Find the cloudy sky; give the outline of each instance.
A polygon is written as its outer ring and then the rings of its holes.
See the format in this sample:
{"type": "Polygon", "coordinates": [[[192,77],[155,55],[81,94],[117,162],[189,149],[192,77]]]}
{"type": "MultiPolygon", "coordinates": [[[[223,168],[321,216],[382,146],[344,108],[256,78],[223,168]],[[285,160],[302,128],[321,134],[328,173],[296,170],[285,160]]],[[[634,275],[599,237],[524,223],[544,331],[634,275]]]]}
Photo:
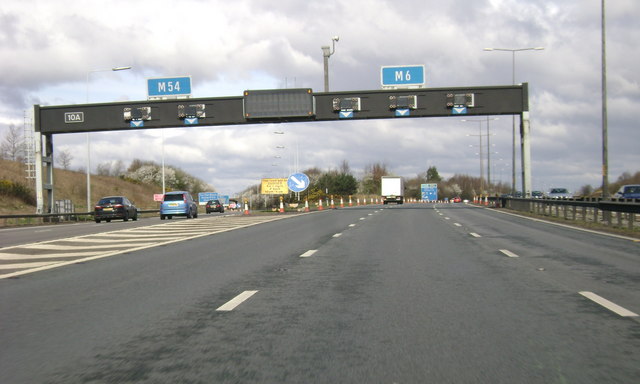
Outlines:
{"type": "MultiPolygon", "coordinates": [[[[533,190],[561,186],[575,190],[586,184],[600,186],[602,179],[601,56],[601,0],[427,0],[387,1],[281,0],[277,1],[155,0],[122,1],[66,0],[5,0],[0,6],[0,132],[3,136],[11,123],[20,127],[35,103],[48,106],[147,99],[147,78],[191,75],[193,97],[241,96],[244,90],[304,87],[323,92],[323,58],[320,46],[330,45],[332,36],[340,36],[329,62],[331,91],[379,89],[381,66],[423,64],[426,69],[426,87],[444,87],[504,85],[512,82],[512,53],[501,51],[483,51],[484,47],[509,48],[542,47],[546,49],[516,53],[515,83],[530,83],[531,137],[533,190]],[[113,72],[108,68],[131,65],[132,70],[113,72]]],[[[486,134],[486,124],[464,122],[458,117],[323,123],[184,128],[91,134],[91,166],[120,159],[127,164],[135,158],[160,162],[163,137],[165,161],[199,177],[224,194],[233,194],[268,177],[282,177],[307,168],[336,169],[346,159],[357,177],[368,164],[383,163],[396,175],[412,177],[435,165],[442,176],[480,173],[478,150],[480,126],[486,134]]],[[[640,127],[634,114],[640,106],[639,68],[640,64],[640,1],[618,0],[606,2],[609,153],[610,181],[614,181],[623,172],[640,170],[640,127]]],[[[511,183],[512,120],[509,115],[490,121],[492,180],[511,183]]],[[[73,155],[72,170],[86,167],[86,134],[54,135],[55,151],[69,149],[73,155]]]]}

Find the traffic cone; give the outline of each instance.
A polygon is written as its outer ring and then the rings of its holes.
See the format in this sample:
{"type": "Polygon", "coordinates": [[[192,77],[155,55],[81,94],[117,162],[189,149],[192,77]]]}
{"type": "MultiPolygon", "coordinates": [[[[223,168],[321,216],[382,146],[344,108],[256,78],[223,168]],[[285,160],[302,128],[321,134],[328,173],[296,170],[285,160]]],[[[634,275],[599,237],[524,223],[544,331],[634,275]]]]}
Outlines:
{"type": "Polygon", "coordinates": [[[284,212],[284,207],[282,199],[280,202],[279,212],[282,213],[284,212]]]}
{"type": "Polygon", "coordinates": [[[304,210],[305,212],[309,212],[309,209],[308,200],[305,200],[305,206],[304,210]]]}
{"type": "Polygon", "coordinates": [[[245,202],[244,205],[244,212],[243,214],[245,215],[249,215],[250,214],[249,210],[248,203],[245,202]]]}
{"type": "Polygon", "coordinates": [[[333,197],[331,197],[330,206],[331,209],[335,209],[335,206],[333,197]]]}
{"type": "Polygon", "coordinates": [[[349,201],[348,203],[349,207],[353,206],[351,194],[349,197],[349,201]]]}
{"type": "Polygon", "coordinates": [[[341,196],[340,201],[340,207],[343,208],[344,208],[344,200],[341,196]]]}
{"type": "Polygon", "coordinates": [[[322,199],[319,199],[319,201],[318,210],[321,211],[324,209],[323,206],[323,204],[322,199]]]}

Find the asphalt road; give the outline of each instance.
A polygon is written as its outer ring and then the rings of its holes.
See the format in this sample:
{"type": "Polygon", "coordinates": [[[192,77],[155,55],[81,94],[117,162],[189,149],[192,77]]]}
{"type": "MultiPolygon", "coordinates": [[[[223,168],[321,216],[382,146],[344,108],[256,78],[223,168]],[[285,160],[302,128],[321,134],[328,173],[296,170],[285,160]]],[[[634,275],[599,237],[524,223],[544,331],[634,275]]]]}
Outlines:
{"type": "Polygon", "coordinates": [[[0,383],[486,383],[636,383],[640,374],[640,242],[585,232],[464,205],[408,205],[349,208],[302,215],[118,255],[0,280],[0,383]]]}

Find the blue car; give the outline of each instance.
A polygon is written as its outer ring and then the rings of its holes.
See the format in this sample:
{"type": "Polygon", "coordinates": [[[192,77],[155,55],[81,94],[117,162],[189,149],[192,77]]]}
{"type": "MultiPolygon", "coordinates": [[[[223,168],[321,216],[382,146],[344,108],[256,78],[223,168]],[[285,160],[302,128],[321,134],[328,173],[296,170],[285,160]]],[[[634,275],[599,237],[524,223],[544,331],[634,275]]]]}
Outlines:
{"type": "Polygon", "coordinates": [[[185,191],[174,191],[165,193],[160,208],[160,219],[163,220],[166,218],[170,219],[174,216],[185,216],[188,218],[197,218],[198,214],[198,208],[197,204],[193,199],[190,193],[185,191]]]}
{"type": "Polygon", "coordinates": [[[640,184],[637,184],[633,185],[623,185],[614,196],[614,197],[618,198],[633,199],[640,199],[640,184]]]}

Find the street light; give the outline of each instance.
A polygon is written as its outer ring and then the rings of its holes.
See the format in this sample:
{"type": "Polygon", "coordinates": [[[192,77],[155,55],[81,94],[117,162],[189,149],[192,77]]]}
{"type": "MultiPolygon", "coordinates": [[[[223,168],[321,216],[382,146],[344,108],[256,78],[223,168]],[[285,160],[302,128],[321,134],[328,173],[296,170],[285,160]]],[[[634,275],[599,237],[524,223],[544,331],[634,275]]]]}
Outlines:
{"type": "Polygon", "coordinates": [[[335,53],[335,43],[339,41],[339,36],[334,36],[332,39],[333,50],[330,46],[320,46],[323,52],[324,64],[324,91],[327,92],[329,91],[329,81],[328,64],[328,60],[331,55],[335,53]]]}
{"type": "Polygon", "coordinates": [[[479,136],[479,148],[480,168],[480,193],[483,193],[484,187],[483,188],[484,178],[484,171],[482,143],[482,125],[483,119],[462,119],[461,122],[477,122],[479,126],[479,134],[477,135],[467,134],[467,136],[479,136]]]}
{"type": "Polygon", "coordinates": [[[602,196],[605,200],[609,198],[608,161],[608,125],[607,102],[606,52],[605,7],[605,0],[601,0],[601,85],[602,89],[601,93],[602,103],[602,156],[602,196]]]}
{"type": "MultiPolygon", "coordinates": [[[[516,134],[515,119],[515,115],[512,115],[512,143],[513,141],[512,150],[512,195],[515,194],[516,186],[516,134]]],[[[512,85],[515,85],[515,62],[515,56],[516,52],[524,51],[543,50],[546,48],[542,47],[528,47],[526,48],[518,48],[514,49],[504,48],[484,48],[484,51],[504,51],[512,53],[512,85]]]]}
{"type": "MultiPolygon", "coordinates": [[[[86,134],[87,157],[86,162],[86,173],[87,195],[87,212],[90,212],[91,200],[90,172],[90,135],[88,131],[86,134]]],[[[89,95],[90,75],[95,72],[118,71],[128,70],[132,68],[131,66],[123,66],[119,67],[115,67],[108,69],[88,70],[86,76],[86,103],[89,104],[89,95]]]]}

